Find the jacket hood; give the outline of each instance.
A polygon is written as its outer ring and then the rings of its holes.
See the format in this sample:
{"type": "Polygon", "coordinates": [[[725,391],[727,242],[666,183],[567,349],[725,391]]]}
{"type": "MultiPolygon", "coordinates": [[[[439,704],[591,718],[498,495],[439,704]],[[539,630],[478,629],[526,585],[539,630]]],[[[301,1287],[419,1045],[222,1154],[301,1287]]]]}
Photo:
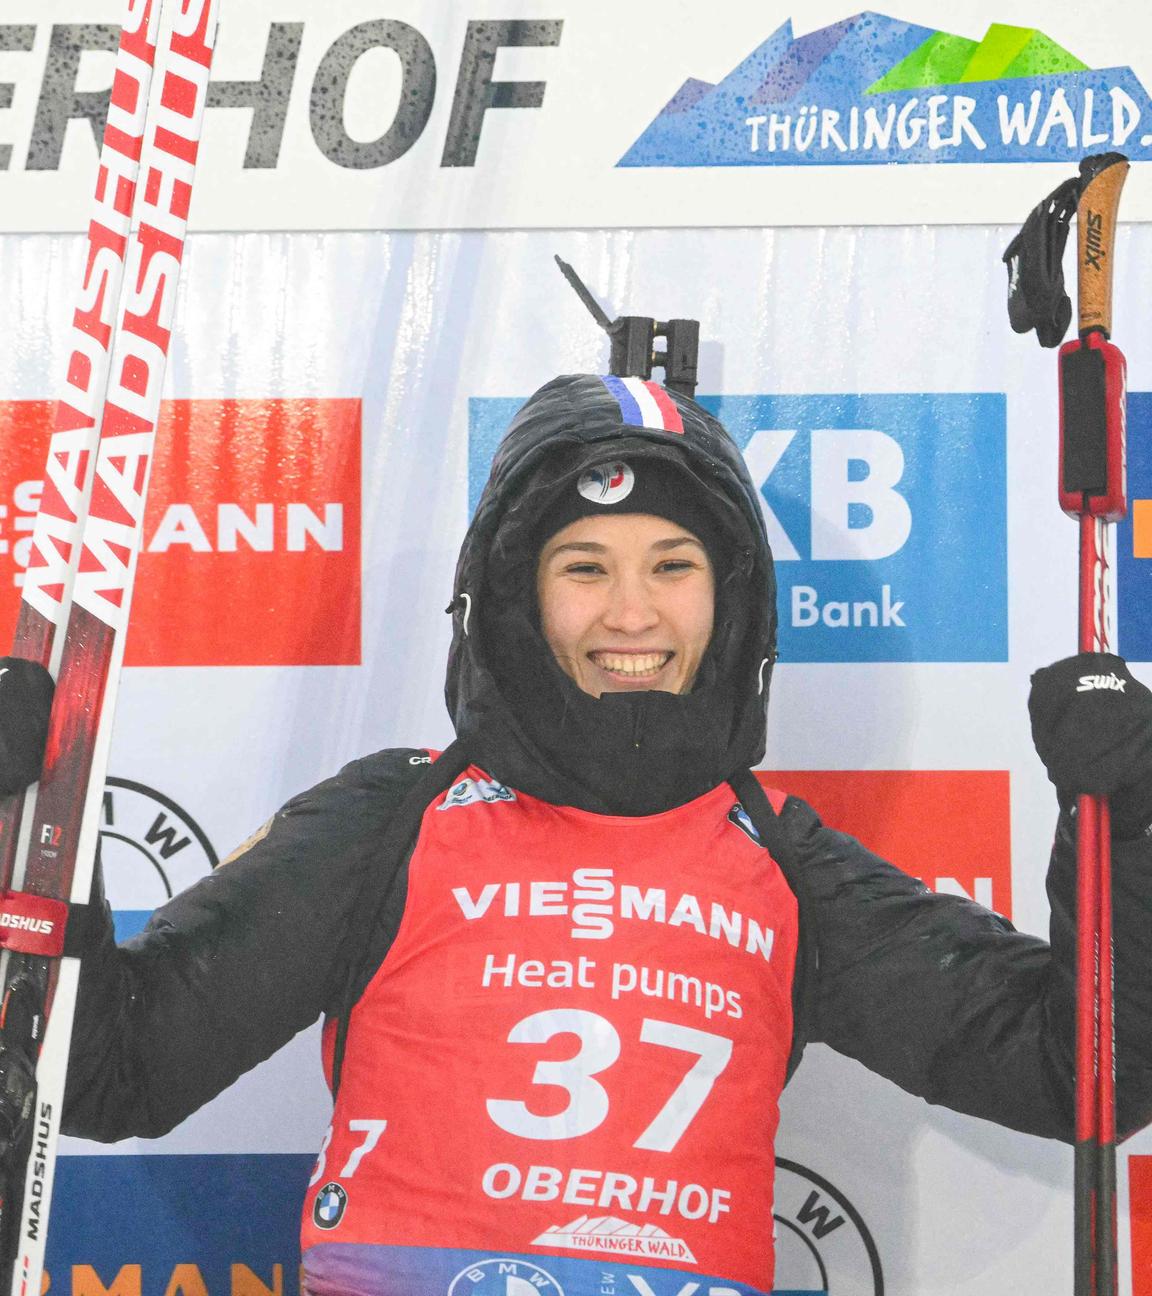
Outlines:
{"type": "Polygon", "coordinates": [[[767,699],[776,638],[775,577],[758,498],[740,452],[722,425],[695,402],[649,381],[569,374],[553,380],[532,395],[514,418],[494,457],[491,473],[461,548],[455,580],[453,639],[448,662],[446,701],[459,738],[473,760],[498,780],[533,796],[601,813],[637,815],[661,812],[701,795],[739,770],[756,764],[764,753],[767,699]],[[558,666],[540,631],[534,576],[542,535],[561,495],[592,469],[617,461],[635,465],[655,460],[673,466],[707,509],[722,546],[714,558],[716,596],[713,634],[691,691],[681,696],[653,690],[586,695],[558,666]]]}

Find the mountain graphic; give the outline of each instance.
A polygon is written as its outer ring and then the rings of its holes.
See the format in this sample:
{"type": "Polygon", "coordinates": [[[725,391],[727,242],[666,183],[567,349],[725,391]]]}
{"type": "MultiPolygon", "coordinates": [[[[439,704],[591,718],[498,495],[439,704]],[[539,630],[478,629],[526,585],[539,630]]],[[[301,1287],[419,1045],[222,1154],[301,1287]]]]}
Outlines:
{"type": "Polygon", "coordinates": [[[541,1237],[559,1234],[568,1235],[584,1235],[648,1237],[670,1239],[671,1235],[657,1226],[649,1224],[641,1225],[624,1221],[616,1217],[593,1217],[583,1216],[565,1226],[550,1226],[541,1237]]]}
{"type": "Polygon", "coordinates": [[[987,81],[1088,70],[1087,65],[1036,29],[992,24],[981,42],[938,31],[870,87],[868,94],[966,82],[987,81]]]}
{"type": "Polygon", "coordinates": [[[653,1258],[680,1259],[695,1263],[695,1258],[683,1240],[674,1237],[656,1225],[631,1223],[614,1216],[581,1216],[567,1225],[550,1227],[532,1241],[534,1246],[547,1246],[557,1249],[605,1251],[653,1258]]]}
{"type": "Polygon", "coordinates": [[[790,20],[779,27],[716,84],[688,77],[618,163],[621,167],[654,167],[1076,160],[1086,152],[1120,147],[1132,157],[1149,156],[1152,101],[1129,67],[1093,70],[1038,29],[993,23],[979,41],[867,10],[796,39],[790,20]]]}

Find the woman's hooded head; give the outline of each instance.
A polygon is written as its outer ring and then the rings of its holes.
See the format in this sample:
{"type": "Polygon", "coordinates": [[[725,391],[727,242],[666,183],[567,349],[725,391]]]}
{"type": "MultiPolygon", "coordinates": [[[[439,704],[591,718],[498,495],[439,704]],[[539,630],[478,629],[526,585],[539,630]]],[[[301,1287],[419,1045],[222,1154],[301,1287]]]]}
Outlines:
{"type": "Polygon", "coordinates": [[[775,581],[759,504],[739,451],[720,423],[693,401],[648,381],[572,374],[555,379],[531,396],[516,416],[495,455],[492,470],[461,551],[456,577],[455,620],[445,696],[458,733],[473,760],[501,782],[555,803],[626,815],[657,813],[698,796],[763,756],[768,685],[775,652],[775,581]],[[715,579],[714,629],[690,690],[679,695],[658,690],[586,694],[558,664],[542,633],[535,575],[542,547],[550,537],[579,517],[645,512],[668,519],[697,536],[708,552],[715,579]]]}

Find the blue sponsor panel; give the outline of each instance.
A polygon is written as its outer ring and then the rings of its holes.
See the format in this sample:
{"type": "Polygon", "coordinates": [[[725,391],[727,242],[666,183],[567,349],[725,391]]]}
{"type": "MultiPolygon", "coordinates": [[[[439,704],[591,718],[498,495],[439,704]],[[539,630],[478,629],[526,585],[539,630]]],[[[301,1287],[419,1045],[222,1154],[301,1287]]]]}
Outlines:
{"type": "MultiPolygon", "coordinates": [[[[761,1289],[727,1278],[653,1267],[630,1258],[624,1250],[591,1258],[551,1255],[498,1254],[453,1248],[383,1247],[335,1243],[315,1248],[309,1254],[309,1284],[318,1296],[338,1296],[351,1291],[376,1293],[380,1296],[683,1296],[687,1291],[702,1296],[770,1296],[761,1289]]],[[[776,1291],[772,1296],[821,1296],[820,1292],[806,1291],[776,1291]]]]}
{"type": "Polygon", "coordinates": [[[115,938],[118,943],[123,942],[140,933],[152,916],[152,910],[113,910],[115,938]]]}
{"type": "Polygon", "coordinates": [[[299,1211],[315,1158],[306,1154],[164,1155],[64,1156],[58,1161],[46,1263],[53,1293],[116,1294],[120,1296],[164,1296],[165,1292],[207,1293],[211,1296],[263,1296],[296,1291],[299,1260],[299,1211]]]}
{"type": "MultiPolygon", "coordinates": [[[[790,662],[1007,661],[1006,400],[998,393],[701,396],[701,404],[721,418],[741,448],[760,498],[778,573],[781,659],[790,662]]],[[[500,436],[522,401],[502,398],[470,401],[469,504],[474,510],[500,436]]]]}
{"type": "Polygon", "coordinates": [[[1128,516],[1117,528],[1117,552],[1118,650],[1121,656],[1133,661],[1152,662],[1152,392],[1129,392],[1127,403],[1128,516]]]}
{"type": "Polygon", "coordinates": [[[474,515],[498,444],[512,419],[523,404],[526,397],[506,398],[469,398],[469,481],[468,512],[469,520],[474,515]]]}
{"type": "MultiPolygon", "coordinates": [[[[51,1291],[60,1296],[287,1296],[297,1290],[299,1211],[315,1158],[306,1154],[65,1156],[58,1163],[46,1262],[51,1291]]],[[[333,1243],[316,1248],[308,1263],[316,1293],[371,1290],[382,1296],[661,1296],[682,1296],[688,1285],[701,1296],[766,1296],[761,1289],[728,1278],[653,1266],[629,1252],[628,1241],[641,1250],[642,1237],[624,1238],[616,1252],[594,1256],[508,1255],[449,1248],[375,1247],[333,1243]]],[[[826,1296],[828,1285],[775,1288],[771,1296],[826,1296]]],[[[331,1216],[338,1226],[340,1210],[334,1203],[331,1216]]],[[[823,1275],[825,1261],[814,1263],[823,1275]]]]}
{"type": "Polygon", "coordinates": [[[742,450],[760,497],[777,567],[781,660],[794,662],[1007,661],[1006,400],[998,393],[706,397],[701,402],[722,420],[742,450]]]}

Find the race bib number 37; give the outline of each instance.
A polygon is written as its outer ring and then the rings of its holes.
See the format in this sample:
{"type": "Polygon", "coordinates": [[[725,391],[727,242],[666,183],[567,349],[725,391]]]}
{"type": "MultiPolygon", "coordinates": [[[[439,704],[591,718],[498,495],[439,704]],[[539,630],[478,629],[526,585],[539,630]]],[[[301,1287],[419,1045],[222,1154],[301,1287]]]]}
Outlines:
{"type": "Polygon", "coordinates": [[[723,1296],[771,1291],[773,1142],[791,1033],[791,987],[796,941],[796,905],[776,866],[732,815],[732,792],[724,787],[667,814],[639,819],[608,818],[540,803],[470,772],[427,812],[411,866],[406,912],[396,943],[353,1014],[338,1106],[313,1176],[304,1214],[305,1267],[311,1291],[337,1290],[342,1270],[380,1291],[516,1296],[553,1289],[567,1295],[679,1292],[686,1277],[723,1296]]]}

